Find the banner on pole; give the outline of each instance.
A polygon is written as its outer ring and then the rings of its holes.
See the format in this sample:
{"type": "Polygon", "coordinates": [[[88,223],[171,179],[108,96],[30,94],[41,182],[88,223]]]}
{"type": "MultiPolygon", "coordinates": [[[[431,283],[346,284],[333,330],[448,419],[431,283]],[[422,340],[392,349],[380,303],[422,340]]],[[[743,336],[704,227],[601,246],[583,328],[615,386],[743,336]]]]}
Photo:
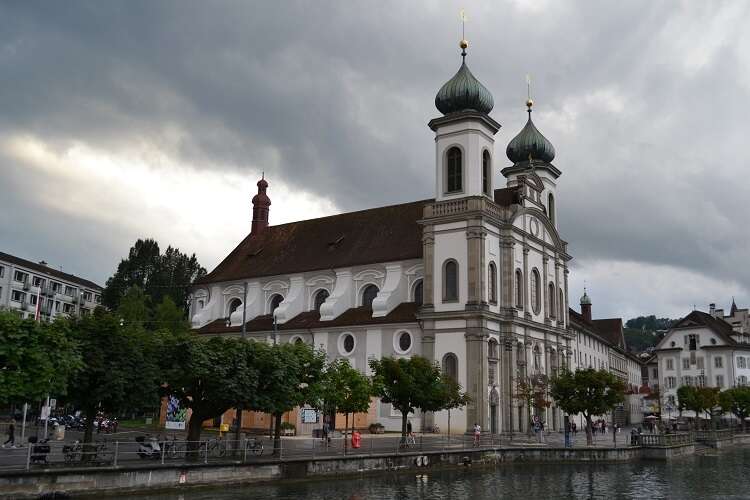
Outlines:
{"type": "Polygon", "coordinates": [[[167,403],[167,409],[165,427],[166,429],[179,430],[184,430],[186,426],[187,409],[180,406],[180,401],[174,397],[170,397],[167,403]]]}

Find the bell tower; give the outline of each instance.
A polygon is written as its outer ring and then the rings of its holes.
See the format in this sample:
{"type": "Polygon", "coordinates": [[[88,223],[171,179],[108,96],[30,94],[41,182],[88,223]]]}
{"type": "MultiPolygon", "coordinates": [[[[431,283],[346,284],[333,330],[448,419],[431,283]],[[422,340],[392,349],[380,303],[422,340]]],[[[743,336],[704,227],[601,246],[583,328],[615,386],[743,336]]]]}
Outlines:
{"type": "Polygon", "coordinates": [[[444,116],[431,120],[428,125],[435,133],[436,155],[436,185],[435,199],[439,201],[475,196],[493,197],[492,172],[494,160],[494,137],[501,125],[489,116],[494,104],[492,95],[476,78],[469,69],[466,62],[468,43],[465,39],[460,42],[462,62],[456,74],[442,86],[435,98],[435,105],[444,116]]]}

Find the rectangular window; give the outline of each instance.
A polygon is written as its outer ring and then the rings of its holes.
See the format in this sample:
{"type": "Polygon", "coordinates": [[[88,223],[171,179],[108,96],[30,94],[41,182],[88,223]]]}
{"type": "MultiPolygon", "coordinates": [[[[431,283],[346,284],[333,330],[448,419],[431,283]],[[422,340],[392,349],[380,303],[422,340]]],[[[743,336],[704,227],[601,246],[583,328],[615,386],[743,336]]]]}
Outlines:
{"type": "Polygon", "coordinates": [[[700,369],[704,369],[704,358],[702,357],[698,357],[697,360],[697,368],[700,369]]]}
{"type": "Polygon", "coordinates": [[[65,286],[65,295],[72,297],[75,295],[75,290],[73,287],[69,286],[65,286]]]}
{"type": "Polygon", "coordinates": [[[723,366],[723,357],[719,356],[715,356],[717,357],[714,357],[714,362],[715,368],[722,368],[723,366]]]}
{"type": "Polygon", "coordinates": [[[723,375],[716,375],[716,387],[721,388],[725,387],[724,386],[724,379],[723,375]]]}
{"type": "Polygon", "coordinates": [[[688,358],[683,358],[682,363],[683,366],[681,367],[684,369],[689,369],[690,367],[690,359],[688,358]]]}
{"type": "Polygon", "coordinates": [[[100,304],[101,302],[101,296],[99,295],[95,295],[94,300],[94,301],[96,304],[100,304]]]}
{"type": "Polygon", "coordinates": [[[33,305],[36,305],[37,301],[37,296],[33,294],[29,294],[29,303],[33,305]]]}
{"type": "Polygon", "coordinates": [[[669,370],[674,370],[674,360],[672,359],[667,359],[666,362],[666,369],[669,370]]]}
{"type": "Polygon", "coordinates": [[[50,282],[50,286],[51,286],[53,292],[57,293],[61,293],[60,292],[62,286],[60,283],[54,282],[50,282]]]}
{"type": "Polygon", "coordinates": [[[700,375],[696,377],[696,383],[698,387],[705,387],[705,377],[704,375],[700,375]]]}
{"type": "Polygon", "coordinates": [[[61,302],[57,301],[55,301],[55,312],[60,312],[60,306],[61,302]]]}
{"type": "Polygon", "coordinates": [[[17,270],[14,274],[14,280],[20,282],[24,283],[27,282],[28,278],[28,274],[17,270]]]}
{"type": "Polygon", "coordinates": [[[35,276],[34,278],[33,276],[32,282],[33,286],[39,287],[43,287],[45,283],[45,279],[37,276],[35,276]]]}
{"type": "Polygon", "coordinates": [[[4,276],[4,268],[5,270],[4,266],[0,266],[0,278],[3,278],[4,276]]]}
{"type": "Polygon", "coordinates": [[[24,292],[17,290],[12,290],[11,300],[18,302],[24,302],[25,300],[26,295],[24,292]]]}
{"type": "Polygon", "coordinates": [[[88,302],[91,302],[92,300],[92,293],[90,292],[84,292],[83,295],[83,299],[88,302]]]}
{"type": "Polygon", "coordinates": [[[71,304],[65,303],[64,306],[64,313],[70,313],[74,310],[74,306],[71,304]]]}
{"type": "Polygon", "coordinates": [[[665,384],[668,389],[673,389],[675,386],[675,377],[670,376],[665,378],[665,384]]]}
{"type": "Polygon", "coordinates": [[[736,359],[736,363],[738,368],[745,368],[745,358],[743,357],[737,357],[736,359]]]}

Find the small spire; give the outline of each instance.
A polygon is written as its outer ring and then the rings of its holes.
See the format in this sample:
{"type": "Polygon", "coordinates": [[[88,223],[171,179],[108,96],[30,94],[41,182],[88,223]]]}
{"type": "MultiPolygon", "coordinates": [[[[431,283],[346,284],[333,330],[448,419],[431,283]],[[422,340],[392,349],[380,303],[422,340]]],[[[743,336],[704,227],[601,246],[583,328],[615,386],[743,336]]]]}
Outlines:
{"type": "Polygon", "coordinates": [[[532,111],[533,101],[531,98],[531,77],[528,73],[526,76],[527,84],[527,102],[526,100],[527,111],[529,114],[529,116],[532,111]]]}
{"type": "Polygon", "coordinates": [[[459,45],[462,50],[461,55],[464,61],[467,54],[466,50],[468,47],[468,42],[465,38],[465,25],[466,19],[465,10],[461,9],[460,13],[460,17],[462,24],[462,35],[461,40],[459,45]]]}

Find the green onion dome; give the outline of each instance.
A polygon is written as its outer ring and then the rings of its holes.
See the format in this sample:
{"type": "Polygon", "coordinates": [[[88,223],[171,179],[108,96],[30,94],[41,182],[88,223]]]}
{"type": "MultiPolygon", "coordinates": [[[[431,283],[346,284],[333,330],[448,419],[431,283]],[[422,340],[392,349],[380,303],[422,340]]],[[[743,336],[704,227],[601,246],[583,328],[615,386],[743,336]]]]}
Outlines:
{"type": "Polygon", "coordinates": [[[540,160],[547,163],[551,163],[555,156],[555,150],[553,146],[542,134],[535,126],[531,118],[531,108],[533,103],[530,99],[527,103],[529,116],[526,124],[516,137],[513,138],[506,148],[506,155],[514,164],[525,161],[528,161],[530,156],[534,160],[540,160]]]}
{"type": "MultiPolygon", "coordinates": [[[[493,109],[494,103],[493,96],[476,78],[471,72],[465,62],[465,50],[461,53],[464,59],[456,74],[442,86],[435,98],[435,104],[438,110],[445,115],[463,111],[475,111],[487,114],[493,109]]],[[[462,49],[464,49],[466,41],[462,41],[462,49]]]]}

